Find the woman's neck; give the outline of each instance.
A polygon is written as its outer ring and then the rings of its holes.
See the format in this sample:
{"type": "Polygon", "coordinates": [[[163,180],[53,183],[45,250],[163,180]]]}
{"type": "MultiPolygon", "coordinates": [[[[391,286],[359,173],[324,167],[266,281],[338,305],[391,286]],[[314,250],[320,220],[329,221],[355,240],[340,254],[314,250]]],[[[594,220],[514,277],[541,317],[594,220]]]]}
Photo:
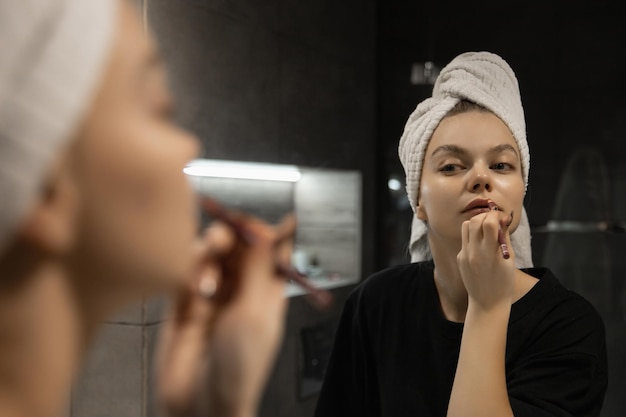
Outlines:
{"type": "Polygon", "coordinates": [[[87,332],[66,272],[60,261],[38,258],[32,255],[16,254],[16,257],[5,257],[6,262],[0,263],[0,274],[2,281],[0,285],[0,415],[50,417],[59,415],[67,404],[72,380],[85,351],[87,332]]]}
{"type": "Polygon", "coordinates": [[[448,245],[438,245],[431,240],[430,243],[431,252],[433,256],[435,285],[438,293],[441,307],[444,315],[447,320],[455,322],[464,322],[468,304],[468,295],[465,287],[458,267],[456,258],[459,250],[455,247],[448,245]]]}

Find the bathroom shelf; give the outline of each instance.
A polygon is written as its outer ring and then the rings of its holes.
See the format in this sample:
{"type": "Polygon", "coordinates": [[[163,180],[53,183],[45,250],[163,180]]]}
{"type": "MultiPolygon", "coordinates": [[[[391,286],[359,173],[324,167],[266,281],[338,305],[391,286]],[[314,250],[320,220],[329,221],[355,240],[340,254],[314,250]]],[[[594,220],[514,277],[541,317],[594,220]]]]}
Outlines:
{"type": "Polygon", "coordinates": [[[620,233],[626,233],[626,222],[608,222],[604,221],[596,222],[572,221],[550,221],[545,225],[531,227],[531,233],[551,233],[555,232],[566,233],[582,233],[597,232],[620,233]]]}
{"type": "MultiPolygon", "coordinates": [[[[316,288],[325,289],[339,288],[340,287],[356,284],[359,283],[357,279],[353,277],[341,277],[343,278],[329,279],[311,279],[312,282],[316,288]]],[[[286,297],[293,297],[303,295],[305,294],[305,291],[298,285],[294,283],[288,283],[286,290],[286,297]]]]}

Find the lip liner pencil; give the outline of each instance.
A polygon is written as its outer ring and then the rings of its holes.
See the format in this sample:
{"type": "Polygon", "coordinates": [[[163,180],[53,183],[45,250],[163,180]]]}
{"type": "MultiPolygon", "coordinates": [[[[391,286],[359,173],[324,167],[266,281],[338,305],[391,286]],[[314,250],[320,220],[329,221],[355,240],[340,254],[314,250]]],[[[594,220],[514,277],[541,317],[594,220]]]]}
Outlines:
{"type": "MultiPolygon", "coordinates": [[[[501,224],[498,233],[498,242],[504,259],[508,259],[510,258],[510,254],[502,228],[501,224]]],[[[489,204],[489,208],[492,210],[499,210],[499,209],[496,205],[496,204],[490,201],[489,204]]],[[[513,213],[511,213],[511,218],[512,220],[513,213]]]]}

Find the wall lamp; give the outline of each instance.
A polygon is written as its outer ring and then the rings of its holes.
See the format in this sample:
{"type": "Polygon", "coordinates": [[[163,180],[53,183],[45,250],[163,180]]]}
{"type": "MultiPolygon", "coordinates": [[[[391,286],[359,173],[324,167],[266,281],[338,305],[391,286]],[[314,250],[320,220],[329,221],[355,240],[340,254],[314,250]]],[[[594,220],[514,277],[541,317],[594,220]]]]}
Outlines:
{"type": "Polygon", "coordinates": [[[187,175],[199,177],[212,177],[242,179],[293,182],[297,182],[301,178],[301,174],[298,168],[292,165],[284,165],[265,163],[247,162],[205,159],[196,159],[187,164],[183,171],[187,175]]]}

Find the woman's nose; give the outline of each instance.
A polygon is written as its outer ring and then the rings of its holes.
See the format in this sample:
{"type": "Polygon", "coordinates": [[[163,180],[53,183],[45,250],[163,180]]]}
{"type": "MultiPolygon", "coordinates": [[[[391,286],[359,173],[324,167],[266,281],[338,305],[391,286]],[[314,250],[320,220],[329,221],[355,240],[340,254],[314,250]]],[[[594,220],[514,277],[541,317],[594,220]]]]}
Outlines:
{"type": "Polygon", "coordinates": [[[469,184],[470,190],[474,192],[478,192],[483,190],[490,191],[492,190],[490,170],[488,168],[476,167],[472,171],[473,175],[469,184]]]}

